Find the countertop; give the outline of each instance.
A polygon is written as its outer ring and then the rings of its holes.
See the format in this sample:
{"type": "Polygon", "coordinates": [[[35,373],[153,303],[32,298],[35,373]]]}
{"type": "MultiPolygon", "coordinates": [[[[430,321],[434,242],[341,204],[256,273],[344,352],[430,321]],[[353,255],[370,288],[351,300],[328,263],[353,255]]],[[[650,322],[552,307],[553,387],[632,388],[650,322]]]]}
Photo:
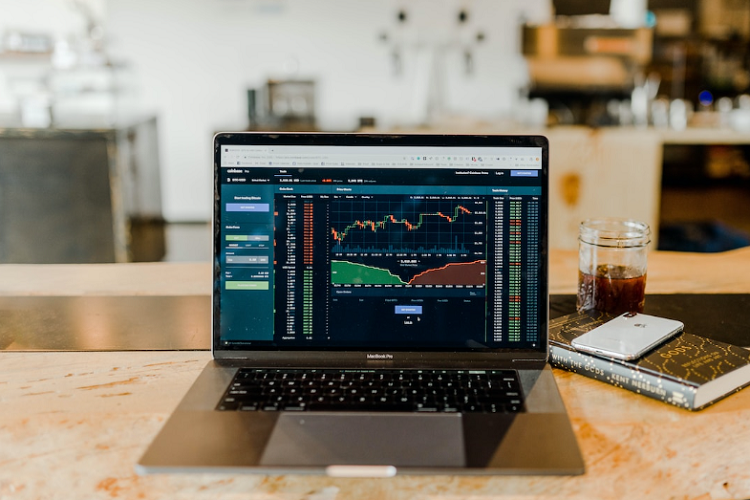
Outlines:
{"type": "MultiPolygon", "coordinates": [[[[290,499],[340,500],[353,498],[374,499],[484,499],[617,498],[700,499],[750,498],[750,390],[744,390],[700,412],[691,413],[560,369],[553,371],[567,407],[586,462],[587,474],[575,477],[508,477],[406,476],[387,479],[334,479],[316,476],[194,475],[162,475],[138,477],[133,466],[210,357],[207,351],[134,352],[0,353],[0,499],[152,499],[290,499]]],[[[117,264],[70,266],[0,265],[0,287],[5,295],[55,295],[208,294],[210,290],[210,263],[187,264],[117,264]]],[[[750,293],[750,248],[719,254],[678,254],[654,252],[649,257],[648,293],[750,293]]],[[[551,293],[574,293],[576,277],[576,252],[551,252],[551,293]]]]}
{"type": "Polygon", "coordinates": [[[156,116],[148,115],[111,116],[105,115],[74,115],[63,117],[57,117],[52,127],[33,127],[23,125],[18,117],[12,118],[0,115],[0,136],[19,136],[39,138],[51,138],[63,136],[73,137],[96,134],[107,134],[112,132],[126,130],[146,122],[156,122],[156,116]]]}

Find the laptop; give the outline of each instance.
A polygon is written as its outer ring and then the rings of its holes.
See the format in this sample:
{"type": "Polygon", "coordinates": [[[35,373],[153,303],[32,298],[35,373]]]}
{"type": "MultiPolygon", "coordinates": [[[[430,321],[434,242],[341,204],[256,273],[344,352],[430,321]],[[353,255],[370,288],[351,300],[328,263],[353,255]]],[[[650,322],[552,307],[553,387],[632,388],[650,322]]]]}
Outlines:
{"type": "Polygon", "coordinates": [[[582,474],[585,468],[571,425],[548,364],[548,141],[536,136],[379,135],[311,133],[220,133],[214,138],[214,255],[212,311],[213,357],[136,466],[139,473],[199,471],[274,473],[319,473],[339,477],[382,477],[403,474],[582,474]]]}

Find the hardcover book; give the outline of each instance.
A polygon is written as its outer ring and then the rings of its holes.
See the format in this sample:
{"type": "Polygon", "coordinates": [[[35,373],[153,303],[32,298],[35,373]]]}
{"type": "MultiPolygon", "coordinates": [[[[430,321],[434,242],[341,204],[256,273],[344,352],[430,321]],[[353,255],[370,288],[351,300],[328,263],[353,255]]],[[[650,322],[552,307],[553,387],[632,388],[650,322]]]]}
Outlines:
{"type": "Polygon", "coordinates": [[[578,352],[570,345],[573,339],[611,319],[612,316],[594,311],[569,314],[550,321],[550,361],[553,366],[571,371],[689,410],[701,409],[739,390],[750,383],[750,350],[685,332],[648,352],[639,359],[624,361],[578,352]]]}

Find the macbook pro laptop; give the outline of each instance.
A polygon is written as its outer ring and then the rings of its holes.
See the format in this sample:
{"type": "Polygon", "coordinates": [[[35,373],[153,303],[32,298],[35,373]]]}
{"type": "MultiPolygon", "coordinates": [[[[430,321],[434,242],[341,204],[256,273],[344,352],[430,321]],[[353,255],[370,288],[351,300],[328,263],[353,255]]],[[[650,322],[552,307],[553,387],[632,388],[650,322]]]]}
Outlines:
{"type": "Polygon", "coordinates": [[[213,357],[136,466],[140,473],[191,471],[242,471],[266,473],[326,473],[332,476],[391,476],[395,474],[580,474],[585,469],[572,428],[547,361],[548,293],[548,142],[541,136],[466,136],[281,133],[221,133],[214,140],[213,300],[212,313],[213,357]]]}

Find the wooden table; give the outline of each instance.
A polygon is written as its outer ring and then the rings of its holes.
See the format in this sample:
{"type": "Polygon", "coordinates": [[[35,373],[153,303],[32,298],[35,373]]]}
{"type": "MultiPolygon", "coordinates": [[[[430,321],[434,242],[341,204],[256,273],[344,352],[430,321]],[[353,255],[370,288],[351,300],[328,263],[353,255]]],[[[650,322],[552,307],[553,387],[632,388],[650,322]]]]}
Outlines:
{"type": "MultiPolygon", "coordinates": [[[[587,474],[577,477],[509,477],[407,476],[388,479],[334,479],[316,476],[192,475],[136,476],[133,466],[211,355],[207,352],[169,352],[0,353],[0,499],[153,499],[282,499],[286,500],[403,499],[571,498],[750,499],[750,390],[742,391],[700,412],[692,413],[574,374],[555,369],[555,376],[574,425],[587,466],[587,474]]],[[[210,264],[194,264],[125,264],[70,266],[0,266],[0,294],[120,294],[209,293],[210,264]]],[[[750,248],[714,255],[651,253],[648,288],[649,293],[732,292],[750,294],[750,248]]],[[[576,253],[565,251],[551,254],[551,293],[574,293],[576,277],[576,253]]]]}

